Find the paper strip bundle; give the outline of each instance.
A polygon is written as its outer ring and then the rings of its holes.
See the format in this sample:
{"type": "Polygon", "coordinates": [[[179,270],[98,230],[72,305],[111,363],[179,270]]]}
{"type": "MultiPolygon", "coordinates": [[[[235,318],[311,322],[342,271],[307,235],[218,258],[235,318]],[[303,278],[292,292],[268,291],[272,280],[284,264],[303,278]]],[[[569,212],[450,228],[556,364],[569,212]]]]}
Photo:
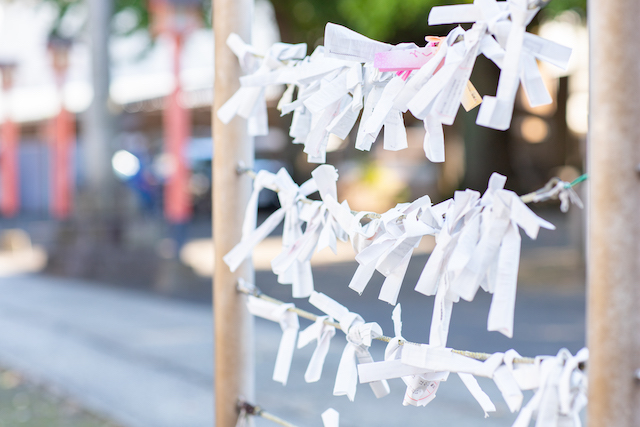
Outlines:
{"type": "Polygon", "coordinates": [[[359,265],[349,284],[350,289],[362,293],[376,270],[385,276],[378,298],[395,306],[413,252],[425,235],[435,235],[438,241],[415,287],[417,292],[435,296],[433,320],[431,324],[430,345],[446,345],[452,306],[461,298],[471,302],[479,288],[493,294],[487,328],[512,336],[520,245],[519,227],[532,239],[536,238],[540,227],[554,229],[553,225],[534,214],[515,193],[504,189],[506,178],[498,174],[491,175],[487,191],[483,194],[470,190],[456,192],[453,198],[432,206],[429,196],[424,196],[411,203],[402,203],[380,215],[366,212],[353,213],[346,202],[338,203],[336,185],[338,173],[332,165],[320,165],[312,173],[312,178],[299,188],[283,168],[276,175],[262,170],[257,174],[244,225],[242,241],[223,258],[233,271],[251,254],[253,248],[284,220],[283,249],[271,262],[280,283],[293,284],[292,293],[297,298],[310,296],[314,290],[310,262],[313,252],[329,247],[336,253],[336,240],[351,241],[359,265]],[[264,187],[276,191],[282,205],[257,228],[255,220],[258,194],[264,187]],[[305,197],[316,191],[320,193],[321,201],[311,201],[305,197]],[[372,220],[363,223],[365,217],[372,220]]]}
{"type": "Polygon", "coordinates": [[[469,30],[457,26],[445,38],[427,37],[425,46],[408,43],[392,45],[373,40],[339,25],[328,23],[325,30],[325,44],[306,57],[306,45],[277,43],[261,58],[235,34],[229,37],[228,44],[237,55],[247,75],[240,78],[241,88],[216,114],[226,124],[236,115],[247,118],[249,134],[262,135],[267,134],[265,88],[274,85],[288,85],[277,107],[283,115],[293,113],[290,134],[294,143],[304,144],[309,162],[324,163],[329,135],[333,134],[342,140],[347,137],[362,113],[355,144],[358,150],[370,150],[384,126],[384,148],[393,151],[407,148],[407,136],[402,115],[408,111],[423,122],[426,131],[423,144],[426,157],[433,162],[444,162],[444,136],[442,125],[452,125],[461,104],[468,110],[482,103],[476,124],[505,131],[510,126],[517,89],[521,83],[533,107],[553,102],[536,64],[538,59],[566,69],[572,50],[527,32],[526,27],[540,9],[529,0],[475,0],[473,4],[433,7],[429,16],[429,24],[474,23],[469,30]],[[469,81],[476,59],[482,53],[501,69],[496,96],[480,96],[469,81]]]}
{"type": "MultiPolygon", "coordinates": [[[[573,357],[567,349],[560,350],[556,356],[538,356],[533,364],[515,363],[521,356],[513,350],[491,354],[484,362],[454,352],[449,348],[439,345],[410,343],[402,338],[401,308],[398,304],[393,312],[394,337],[388,340],[384,361],[374,362],[368,350],[372,344],[372,340],[384,336],[378,323],[365,323],[363,318],[324,294],[314,292],[308,301],[330,317],[321,317],[306,330],[300,333],[300,338],[326,319],[338,319],[341,330],[345,331],[347,342],[340,361],[333,394],[347,396],[352,402],[355,397],[357,383],[369,383],[377,398],[385,397],[390,391],[387,380],[401,378],[406,386],[403,405],[424,406],[433,401],[442,382],[446,382],[451,373],[457,374],[481,407],[486,417],[497,409],[488,396],[481,388],[475,377],[485,377],[493,380],[511,412],[520,412],[512,427],[528,427],[534,413],[537,419],[536,427],[582,426],[578,413],[586,406],[587,378],[582,366],[588,359],[588,350],[582,349],[573,357]],[[534,395],[523,408],[524,390],[534,390],[534,395]]],[[[280,323],[285,333],[278,352],[275,372],[282,368],[283,342],[296,339],[284,337],[288,330],[282,314],[294,305],[268,302],[249,296],[248,305],[252,313],[280,323]],[[264,303],[260,310],[257,301],[264,303]]],[[[287,373],[293,354],[293,345],[286,345],[287,373]]],[[[324,344],[328,348],[330,339],[336,331],[333,327],[324,344]]],[[[295,326],[287,326],[297,332],[297,316],[295,326]]],[[[323,357],[317,368],[322,371],[323,357]]],[[[277,378],[274,372],[274,380],[283,382],[281,378],[277,378]]]]}

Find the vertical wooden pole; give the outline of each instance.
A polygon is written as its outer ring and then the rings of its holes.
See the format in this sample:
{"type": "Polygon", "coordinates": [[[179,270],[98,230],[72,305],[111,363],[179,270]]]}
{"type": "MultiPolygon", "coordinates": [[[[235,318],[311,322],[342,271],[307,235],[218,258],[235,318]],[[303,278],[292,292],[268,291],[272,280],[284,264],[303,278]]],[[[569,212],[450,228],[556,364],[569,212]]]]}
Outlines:
{"type": "Polygon", "coordinates": [[[246,122],[238,117],[226,126],[217,119],[216,112],[237,90],[241,73],[237,58],[226,45],[226,40],[230,33],[235,32],[247,42],[251,41],[252,0],[213,0],[213,26],[215,34],[215,94],[213,114],[214,159],[213,176],[213,229],[215,252],[214,298],[215,356],[215,418],[217,427],[235,427],[238,414],[236,408],[238,397],[253,398],[254,363],[253,358],[253,321],[245,306],[245,298],[235,291],[239,276],[253,283],[253,269],[250,262],[246,262],[233,274],[221,258],[240,241],[243,214],[251,191],[250,177],[238,175],[236,169],[240,160],[249,165],[253,164],[253,140],[246,134],[246,122]]]}
{"type": "Polygon", "coordinates": [[[588,421],[590,427],[616,426],[627,427],[640,425],[640,384],[633,373],[640,367],[640,178],[638,171],[640,160],[640,51],[636,42],[640,4],[637,0],[589,0],[590,54],[590,122],[588,149],[588,166],[590,177],[588,244],[588,303],[589,389],[588,421]]]}

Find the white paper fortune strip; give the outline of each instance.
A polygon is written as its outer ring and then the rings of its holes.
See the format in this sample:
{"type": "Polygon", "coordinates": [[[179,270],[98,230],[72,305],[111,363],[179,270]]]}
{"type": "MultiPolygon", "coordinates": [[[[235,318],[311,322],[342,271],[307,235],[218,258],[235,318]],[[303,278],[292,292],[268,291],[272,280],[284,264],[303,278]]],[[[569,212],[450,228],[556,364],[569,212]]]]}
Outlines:
{"type": "MultiPolygon", "coordinates": [[[[322,293],[314,292],[309,299],[310,303],[339,322],[346,335],[347,342],[340,361],[336,378],[333,394],[337,396],[346,395],[352,402],[355,397],[358,379],[357,366],[361,364],[373,363],[372,357],[368,350],[374,338],[382,336],[382,330],[377,323],[365,323],[361,316],[351,312],[344,306],[322,293]]],[[[370,385],[376,397],[380,398],[389,394],[390,390],[386,380],[372,381],[370,385]]]]}
{"type": "Polygon", "coordinates": [[[425,46],[408,43],[392,45],[373,40],[339,25],[328,23],[325,29],[325,44],[305,58],[306,44],[290,45],[277,42],[262,59],[234,33],[227,41],[249,74],[240,79],[241,89],[216,113],[225,123],[231,120],[236,114],[249,119],[249,132],[255,136],[268,132],[264,91],[268,85],[288,85],[277,107],[283,115],[293,112],[290,134],[295,143],[303,143],[310,162],[324,164],[329,135],[333,134],[344,140],[351,131],[362,109],[362,116],[354,145],[361,150],[369,150],[384,126],[384,149],[399,150],[407,147],[407,137],[402,114],[409,111],[417,118],[423,120],[426,133],[423,145],[426,156],[433,162],[444,162],[444,141],[443,124],[451,125],[461,104],[468,110],[482,103],[477,120],[480,125],[503,130],[510,126],[516,92],[521,82],[532,107],[552,103],[535,60],[542,60],[565,69],[571,53],[570,49],[526,32],[526,27],[540,9],[527,0],[475,0],[473,5],[456,5],[431,8],[429,25],[464,22],[473,23],[471,29],[455,28],[445,38],[427,37],[425,46]],[[469,81],[478,54],[484,54],[501,69],[496,96],[485,96],[483,102],[469,81]]]}
{"type": "MultiPolygon", "coordinates": [[[[436,392],[440,384],[440,379],[445,380],[449,373],[435,372],[420,369],[421,373],[400,376],[407,387],[403,400],[403,406],[425,406],[436,397],[436,392]]],[[[384,371],[383,376],[389,376],[390,371],[394,369],[403,370],[407,365],[403,365],[401,361],[404,339],[401,334],[402,329],[401,314],[401,307],[399,303],[394,309],[392,314],[392,318],[394,326],[394,338],[390,341],[385,350],[385,362],[392,362],[383,368],[384,371]]],[[[364,383],[362,374],[359,379],[364,383]]],[[[368,371],[368,375],[372,374],[368,371]]]]}
{"type": "Polygon", "coordinates": [[[335,327],[325,323],[325,320],[332,320],[327,316],[319,316],[315,322],[304,330],[300,332],[298,340],[298,348],[302,348],[316,340],[317,344],[311,358],[307,369],[305,373],[305,382],[316,382],[321,378],[322,370],[326,356],[328,352],[331,339],[335,334],[335,327]]]}
{"type": "MultiPolygon", "coordinates": [[[[336,186],[338,175],[334,166],[320,165],[312,173],[312,178],[298,189],[284,169],[276,175],[262,171],[258,173],[245,219],[242,241],[223,258],[233,270],[250,254],[253,247],[264,238],[284,219],[283,250],[271,263],[280,283],[291,283],[294,297],[308,297],[313,290],[310,260],[314,252],[329,246],[335,253],[337,239],[350,239],[359,265],[349,284],[350,289],[362,293],[376,270],[386,277],[379,294],[379,299],[395,305],[411,256],[424,235],[436,235],[437,242],[415,287],[416,291],[435,297],[429,344],[445,347],[453,304],[461,298],[471,301],[480,287],[493,295],[488,320],[488,330],[500,332],[509,337],[513,335],[513,320],[521,239],[518,228],[522,228],[530,238],[535,239],[540,227],[554,229],[553,225],[535,215],[515,193],[504,189],[506,177],[493,173],[484,196],[473,190],[457,191],[453,198],[432,206],[429,196],[424,196],[411,203],[402,203],[380,215],[365,212],[353,213],[346,202],[338,204],[336,186]],[[276,191],[283,206],[256,228],[255,219],[258,193],[263,187],[276,191]],[[320,194],[322,201],[309,201],[305,196],[317,190],[320,194]],[[365,217],[374,219],[363,225],[361,220],[365,217]]],[[[557,195],[559,191],[566,191],[566,183],[562,182],[549,190],[532,196],[537,200],[557,195]]]]}
{"type": "Polygon", "coordinates": [[[573,357],[567,349],[561,349],[557,356],[542,359],[539,365],[538,377],[540,382],[534,395],[524,408],[520,412],[512,427],[528,427],[533,414],[537,414],[536,427],[551,427],[562,426],[581,427],[579,413],[587,404],[587,376],[582,370],[578,369],[578,365],[588,360],[588,351],[585,347],[573,357]]]}
{"type": "MultiPolygon", "coordinates": [[[[254,189],[248,204],[244,222],[242,240],[222,258],[232,271],[236,270],[245,259],[250,256],[254,247],[268,236],[284,218],[282,258],[292,251],[292,246],[303,236],[302,229],[301,211],[307,196],[317,190],[315,180],[309,180],[300,187],[295,184],[284,168],[276,174],[264,171],[259,172],[254,183],[254,189]],[[257,204],[258,194],[265,187],[277,192],[281,207],[265,220],[260,226],[256,228],[257,204]]],[[[308,297],[313,290],[313,281],[309,259],[299,259],[294,256],[285,259],[274,268],[278,278],[279,283],[292,285],[292,292],[295,297],[308,297]]]]}
{"type": "Polygon", "coordinates": [[[527,427],[534,412],[538,414],[536,426],[542,427],[573,426],[580,426],[579,412],[586,406],[586,374],[579,368],[579,364],[588,360],[588,350],[582,349],[573,357],[566,349],[562,349],[556,357],[544,356],[536,358],[536,364],[513,366],[513,358],[518,355],[512,349],[505,354],[499,353],[494,354],[485,362],[469,361],[447,349],[439,349],[424,345],[420,346],[407,345],[403,353],[402,362],[412,366],[457,372],[484,410],[486,415],[493,406],[487,396],[479,388],[473,375],[493,378],[512,413],[520,410],[523,398],[522,390],[536,389],[534,396],[520,412],[513,427],[527,427]]]}
{"type": "MultiPolygon", "coordinates": [[[[352,401],[355,396],[356,383],[370,383],[377,397],[381,397],[389,393],[387,380],[401,377],[407,388],[402,405],[425,406],[434,399],[441,383],[447,381],[450,373],[456,373],[480,405],[486,416],[495,410],[495,406],[480,387],[475,377],[484,377],[493,379],[511,412],[520,411],[513,427],[528,427],[533,414],[537,413],[537,427],[581,427],[579,414],[586,404],[587,380],[583,364],[588,361],[588,350],[583,348],[574,357],[564,348],[555,356],[537,356],[534,363],[524,363],[520,355],[513,350],[483,356],[487,359],[482,361],[471,358],[449,348],[408,342],[402,336],[401,314],[399,305],[393,310],[394,338],[383,337],[381,328],[375,323],[365,323],[363,319],[326,295],[314,292],[308,301],[331,317],[318,317],[312,325],[301,333],[301,339],[311,342],[318,333],[306,331],[321,330],[320,323],[331,318],[339,319],[341,330],[346,331],[347,345],[342,355],[334,389],[334,395],[347,395],[352,401]],[[368,350],[375,338],[388,342],[384,361],[374,363],[368,350]],[[523,390],[534,390],[534,395],[522,410],[523,390]],[[312,338],[302,338],[306,333],[312,338]]],[[[251,312],[280,323],[283,330],[287,330],[280,310],[275,307],[291,310],[293,305],[270,300],[262,307],[256,304],[257,297],[250,296],[249,305],[251,312]]],[[[244,284],[241,291],[251,293],[256,289],[244,284]]],[[[335,334],[335,328],[327,324],[331,331],[335,334]]],[[[281,342],[278,358],[283,347],[281,342]]]]}
{"type": "MultiPolygon", "coordinates": [[[[586,404],[586,376],[577,366],[588,359],[588,353],[585,348],[573,357],[565,348],[555,357],[544,356],[537,358],[536,364],[530,365],[521,364],[514,368],[513,359],[520,356],[511,349],[506,354],[498,353],[492,354],[484,363],[453,353],[450,349],[407,343],[403,347],[400,358],[385,358],[385,361],[358,366],[360,382],[401,377],[408,386],[408,394],[412,384],[420,384],[424,387],[421,396],[425,395],[427,403],[435,398],[435,391],[441,380],[446,382],[449,372],[456,372],[485,412],[485,417],[490,412],[495,411],[495,407],[489,398],[480,388],[474,376],[492,377],[512,413],[519,411],[523,400],[522,390],[537,389],[532,399],[522,411],[513,427],[528,426],[533,413],[538,412],[538,425],[542,427],[563,425],[580,426],[579,413],[586,404]]],[[[394,356],[398,349],[394,343],[395,337],[388,346],[394,356]]],[[[407,405],[407,394],[403,403],[407,405]]],[[[409,403],[420,405],[419,399],[416,403],[409,403]]]]}
{"type": "Polygon", "coordinates": [[[432,319],[430,344],[440,346],[446,345],[447,331],[453,303],[461,298],[471,302],[480,286],[486,291],[494,294],[489,314],[488,329],[498,331],[511,338],[513,331],[513,314],[515,301],[520,245],[519,226],[532,239],[536,238],[540,227],[554,229],[553,225],[535,215],[520,199],[515,193],[503,189],[507,178],[495,173],[490,178],[488,189],[481,198],[478,192],[469,190],[456,192],[454,198],[438,205],[438,211],[444,212],[444,221],[437,235],[437,243],[415,287],[416,291],[429,295],[437,295],[432,319]]]}
{"type": "Polygon", "coordinates": [[[251,314],[280,323],[283,333],[280,343],[274,369],[273,380],[286,385],[292,360],[299,328],[299,323],[297,314],[288,310],[294,304],[277,304],[257,298],[253,296],[249,296],[247,302],[247,306],[251,314]]]}
{"type": "Polygon", "coordinates": [[[330,408],[321,414],[321,415],[324,427],[339,427],[339,414],[335,409],[331,408],[330,408]]]}

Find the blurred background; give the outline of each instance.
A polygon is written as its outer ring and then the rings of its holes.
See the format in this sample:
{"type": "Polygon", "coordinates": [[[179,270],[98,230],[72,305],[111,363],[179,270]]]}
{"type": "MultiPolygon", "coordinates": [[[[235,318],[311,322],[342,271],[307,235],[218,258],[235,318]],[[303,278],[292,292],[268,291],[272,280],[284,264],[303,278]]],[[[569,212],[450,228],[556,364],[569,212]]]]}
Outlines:
{"type": "MultiPolygon", "coordinates": [[[[211,136],[211,107],[213,100],[214,47],[210,0],[0,0],[0,124],[0,280],[5,287],[17,283],[66,283],[67,279],[87,288],[124,290],[210,308],[214,249],[211,238],[211,170],[215,144],[211,136]]],[[[384,151],[378,143],[370,153],[354,150],[354,138],[331,140],[326,160],[340,171],[339,194],[355,210],[385,211],[396,204],[429,194],[434,202],[450,197],[456,189],[472,188],[483,192],[492,171],[508,176],[507,187],[521,194],[540,188],[554,175],[569,182],[583,173],[587,124],[588,86],[588,43],[585,0],[554,0],[537,16],[528,30],[574,49],[568,71],[539,64],[554,103],[531,109],[523,92],[519,92],[511,128],[505,132],[475,126],[476,111],[460,111],[455,124],[445,128],[446,163],[432,165],[422,153],[423,123],[406,115],[409,149],[397,152],[384,151]]],[[[425,35],[445,35],[452,26],[427,27],[427,17],[431,6],[453,3],[445,0],[408,0],[401,2],[358,0],[256,0],[252,43],[262,52],[275,42],[307,43],[309,52],[322,43],[325,22],[340,23],[369,37],[394,44],[405,41],[421,42],[425,35]]],[[[558,206],[552,202],[535,209],[560,227],[557,233],[542,234],[538,243],[525,243],[523,258],[529,253],[530,264],[523,260],[524,281],[571,282],[570,293],[578,300],[583,297],[582,258],[582,213],[573,208],[567,217],[557,214],[558,206]],[[538,262],[552,265],[541,278],[538,262]]],[[[308,164],[301,145],[292,145],[288,133],[290,116],[280,117],[276,107],[281,91],[273,90],[268,98],[270,135],[256,138],[255,168],[275,172],[284,166],[299,184],[307,179],[315,165],[308,164]]],[[[499,69],[481,56],[470,79],[482,95],[495,93],[499,69]]],[[[262,218],[277,208],[277,197],[265,193],[260,200],[262,218]]],[[[258,278],[269,284],[275,283],[266,263],[257,260],[258,278]]],[[[350,253],[341,258],[345,271],[339,280],[347,281],[355,268],[350,253]]],[[[584,342],[584,327],[570,330],[576,349],[584,342]]],[[[322,268],[316,282],[338,280],[322,268]]],[[[267,242],[262,250],[269,255],[277,251],[267,242]]],[[[582,316],[585,307],[577,305],[576,317],[582,316]]],[[[0,354],[0,364],[13,360],[0,354]]]]}

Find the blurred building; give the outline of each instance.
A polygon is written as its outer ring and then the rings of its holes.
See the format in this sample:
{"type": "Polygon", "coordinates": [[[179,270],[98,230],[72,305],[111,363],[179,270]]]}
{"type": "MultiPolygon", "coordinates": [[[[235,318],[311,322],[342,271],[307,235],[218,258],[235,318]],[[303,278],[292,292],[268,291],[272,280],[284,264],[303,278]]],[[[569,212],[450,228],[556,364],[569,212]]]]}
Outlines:
{"type": "MultiPolygon", "coordinates": [[[[8,116],[21,126],[19,150],[20,196],[23,214],[39,214],[47,211],[49,202],[51,141],[53,131],[51,122],[62,106],[77,115],[78,139],[73,157],[77,186],[83,185],[82,139],[83,115],[91,103],[92,93],[89,46],[82,30],[88,16],[86,6],[80,3],[67,13],[61,26],[64,33],[80,35],[74,38],[69,54],[69,65],[61,96],[58,91],[47,46],[50,31],[57,13],[51,3],[37,1],[0,3],[0,59],[10,59],[18,64],[15,74],[15,87],[8,96],[0,97],[0,120],[8,116]]],[[[114,158],[114,174],[133,189],[135,204],[142,209],[151,206],[145,199],[158,192],[148,186],[161,185],[163,169],[163,148],[162,115],[166,97],[174,88],[172,49],[172,41],[162,34],[152,40],[147,30],[139,30],[125,36],[112,35],[110,45],[111,66],[110,109],[116,118],[114,138],[109,149],[112,155],[124,149],[138,157],[138,170],[127,163],[125,157],[114,158]]],[[[193,188],[196,193],[203,193],[203,174],[197,172],[211,156],[211,107],[213,99],[214,50],[213,31],[209,28],[201,28],[192,32],[185,42],[181,59],[181,83],[184,90],[183,105],[191,111],[193,138],[186,153],[197,175],[193,188]]],[[[280,38],[271,6],[267,1],[257,1],[252,42],[265,50],[280,38]]],[[[113,27],[123,34],[135,26],[137,17],[132,10],[125,9],[113,18],[113,27]]],[[[272,138],[262,145],[273,147],[272,138]]]]}

